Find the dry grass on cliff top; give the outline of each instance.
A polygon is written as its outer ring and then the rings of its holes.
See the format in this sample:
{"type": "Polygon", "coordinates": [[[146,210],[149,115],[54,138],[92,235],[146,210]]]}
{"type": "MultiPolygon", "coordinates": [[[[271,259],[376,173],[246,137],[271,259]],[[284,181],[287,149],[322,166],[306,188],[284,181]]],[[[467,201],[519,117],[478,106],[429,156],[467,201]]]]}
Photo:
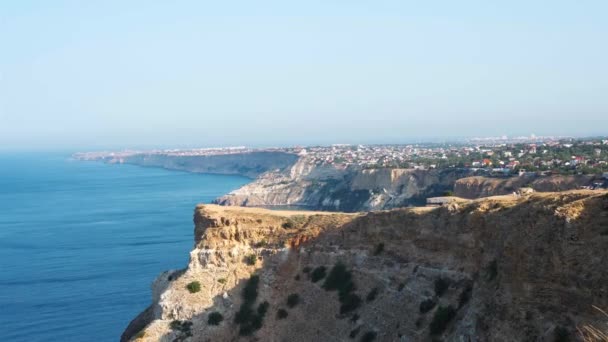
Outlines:
{"type": "MultiPolygon", "coordinates": [[[[479,199],[467,199],[454,196],[450,197],[452,203],[463,205],[474,203],[499,203],[504,206],[508,207],[530,199],[539,199],[552,200],[558,202],[562,202],[567,198],[571,199],[576,198],[583,200],[590,197],[600,196],[608,194],[608,190],[571,190],[560,192],[535,192],[530,195],[519,196],[515,195],[502,195],[478,198],[479,199]]],[[[229,206],[224,206],[212,204],[198,204],[196,210],[204,210],[208,212],[218,214],[222,213],[264,215],[288,217],[322,215],[341,215],[354,217],[360,215],[365,214],[365,212],[346,213],[342,212],[319,211],[299,210],[276,210],[267,208],[251,207],[229,206]]],[[[379,211],[402,210],[406,210],[418,213],[422,213],[433,210],[438,208],[438,206],[421,206],[419,207],[412,207],[382,210],[379,211]]],[[[572,211],[569,216],[576,217],[576,204],[571,204],[568,208],[572,211]]]]}
{"type": "Polygon", "coordinates": [[[276,210],[264,208],[251,207],[224,206],[212,204],[197,204],[197,210],[202,209],[208,212],[217,213],[225,213],[240,214],[244,213],[249,214],[264,215],[281,216],[292,217],[296,216],[327,215],[333,215],[340,214],[338,215],[356,216],[361,214],[359,213],[346,213],[340,212],[318,211],[292,210],[276,210]]]}

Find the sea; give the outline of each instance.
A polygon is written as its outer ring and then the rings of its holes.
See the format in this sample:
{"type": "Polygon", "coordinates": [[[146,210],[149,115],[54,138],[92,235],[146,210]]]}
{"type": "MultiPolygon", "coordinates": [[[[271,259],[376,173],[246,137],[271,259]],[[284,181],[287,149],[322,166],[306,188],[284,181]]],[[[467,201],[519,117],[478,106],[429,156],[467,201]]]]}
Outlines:
{"type": "Polygon", "coordinates": [[[193,245],[193,211],[197,203],[209,203],[215,198],[249,182],[246,177],[189,173],[128,165],[112,165],[99,162],[72,160],[69,153],[0,153],[0,341],[118,341],[122,332],[133,318],[151,303],[150,283],[163,270],[185,268],[193,245]]]}

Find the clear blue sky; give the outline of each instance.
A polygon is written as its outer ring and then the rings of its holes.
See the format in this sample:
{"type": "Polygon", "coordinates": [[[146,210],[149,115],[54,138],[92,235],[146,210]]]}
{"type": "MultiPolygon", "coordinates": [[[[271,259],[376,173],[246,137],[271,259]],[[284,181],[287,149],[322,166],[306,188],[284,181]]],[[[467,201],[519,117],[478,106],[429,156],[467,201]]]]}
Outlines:
{"type": "Polygon", "coordinates": [[[0,2],[0,148],[75,148],[300,144],[354,142],[397,142],[440,137],[536,134],[583,135],[608,133],[608,0],[584,1],[465,1],[289,1],[18,1],[0,2]]]}

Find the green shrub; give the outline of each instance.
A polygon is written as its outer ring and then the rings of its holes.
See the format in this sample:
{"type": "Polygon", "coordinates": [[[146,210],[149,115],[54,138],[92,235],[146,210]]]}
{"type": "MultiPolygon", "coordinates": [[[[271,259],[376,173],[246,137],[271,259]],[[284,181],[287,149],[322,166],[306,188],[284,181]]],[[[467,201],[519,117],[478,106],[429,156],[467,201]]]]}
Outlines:
{"type": "Polygon", "coordinates": [[[296,306],[300,302],[300,298],[298,294],[294,293],[292,294],[290,294],[287,298],[287,306],[290,308],[292,308],[296,306]]]}
{"type": "Polygon", "coordinates": [[[498,261],[494,260],[486,267],[486,279],[489,281],[491,281],[495,279],[498,273],[498,267],[497,262],[498,261]]]}
{"type": "Polygon", "coordinates": [[[266,247],[270,244],[269,243],[266,239],[264,239],[260,241],[255,244],[256,247],[259,248],[266,247]]]}
{"type": "Polygon", "coordinates": [[[255,265],[257,260],[257,256],[254,254],[248,254],[244,259],[245,263],[251,266],[255,265]]]}
{"type": "Polygon", "coordinates": [[[472,295],[473,287],[471,284],[468,284],[465,288],[461,293],[459,297],[459,308],[460,308],[466,304],[470,299],[472,295]]]}
{"type": "Polygon", "coordinates": [[[380,254],[384,251],[384,247],[385,247],[384,243],[379,243],[376,247],[374,253],[375,257],[376,256],[380,254]]]}
{"type": "Polygon", "coordinates": [[[307,274],[311,271],[311,267],[307,266],[303,268],[302,272],[307,274]]]}
{"type": "Polygon", "coordinates": [[[421,302],[419,307],[420,313],[426,313],[434,308],[436,304],[435,301],[429,298],[421,302]]]}
{"type": "Polygon", "coordinates": [[[170,324],[170,328],[175,331],[178,331],[185,334],[187,336],[192,336],[191,330],[192,324],[193,323],[189,321],[185,321],[173,320],[170,324]]]}
{"type": "Polygon", "coordinates": [[[361,329],[361,326],[358,327],[354,329],[349,333],[349,337],[352,339],[353,339],[357,336],[361,329]]]}
{"type": "Polygon", "coordinates": [[[374,341],[377,335],[377,333],[373,331],[368,331],[361,337],[360,341],[363,342],[370,342],[374,341]]]}
{"type": "Polygon", "coordinates": [[[248,336],[252,335],[255,330],[252,324],[247,324],[245,325],[241,325],[239,329],[239,335],[242,336],[248,336]]]}
{"type": "Polygon", "coordinates": [[[400,292],[405,288],[405,284],[404,283],[400,283],[398,286],[398,291],[400,292]]]}
{"type": "Polygon", "coordinates": [[[340,313],[343,314],[353,311],[357,309],[361,306],[362,302],[362,300],[359,296],[355,294],[350,293],[340,298],[341,305],[340,308],[340,313]]]}
{"type": "Polygon", "coordinates": [[[187,284],[186,287],[190,293],[196,293],[200,291],[201,287],[201,285],[199,281],[194,281],[187,284]]]}
{"type": "Polygon", "coordinates": [[[351,272],[347,270],[346,266],[342,263],[338,262],[331,270],[324,283],[322,287],[328,291],[338,290],[341,295],[348,293],[354,289],[354,285],[352,281],[352,276],[351,272]]]}
{"type": "Polygon", "coordinates": [[[259,316],[264,317],[269,307],[269,303],[267,301],[263,301],[265,302],[260,303],[257,309],[257,312],[259,316]]]}
{"type": "MultiPolygon", "coordinates": [[[[554,341],[557,342],[568,342],[571,340],[569,331],[564,327],[562,326],[557,326],[554,330],[554,341]]],[[[599,337],[597,341],[600,341],[599,337]]]]}
{"type": "Polygon", "coordinates": [[[285,222],[282,224],[282,228],[287,229],[295,228],[294,227],[295,225],[293,220],[289,219],[289,220],[285,222]]]}
{"type": "Polygon", "coordinates": [[[311,276],[311,280],[314,284],[315,283],[324,278],[325,278],[326,274],[326,267],[324,266],[319,266],[312,271],[311,276]]]}
{"type": "Polygon", "coordinates": [[[224,284],[227,282],[226,278],[220,278],[217,280],[219,282],[217,283],[224,284]]]}
{"type": "Polygon", "coordinates": [[[257,275],[252,275],[248,280],[243,289],[242,293],[242,297],[246,303],[248,303],[252,304],[257,299],[258,293],[257,291],[259,283],[259,276],[257,275]]]}
{"type": "Polygon", "coordinates": [[[324,283],[323,288],[328,291],[338,291],[339,296],[339,300],[341,304],[340,309],[340,313],[343,314],[355,310],[363,303],[360,297],[352,292],[355,290],[355,285],[352,279],[352,274],[342,262],[338,262],[331,270],[324,283]]]}
{"type": "Polygon", "coordinates": [[[435,294],[439,297],[441,297],[448,289],[450,285],[450,283],[449,279],[441,278],[439,278],[435,280],[434,285],[435,294]]]}
{"type": "Polygon", "coordinates": [[[376,287],[375,287],[367,294],[366,299],[367,302],[370,302],[375,300],[379,292],[379,289],[376,287]]]}
{"type": "Polygon", "coordinates": [[[287,311],[283,309],[279,309],[277,312],[277,319],[281,320],[282,319],[286,318],[288,316],[288,312],[287,311]]]}
{"type": "Polygon", "coordinates": [[[455,309],[451,305],[446,307],[441,306],[436,310],[432,321],[429,326],[429,330],[431,335],[437,335],[443,333],[447,327],[448,323],[455,317],[456,313],[455,309]]]}
{"type": "Polygon", "coordinates": [[[251,319],[254,315],[253,310],[250,305],[247,305],[243,304],[239,309],[235,315],[235,317],[234,322],[238,324],[245,324],[251,321],[251,319]]]}
{"type": "Polygon", "coordinates": [[[219,325],[223,320],[223,316],[218,312],[213,312],[209,314],[208,319],[208,324],[211,325],[219,325]]]}
{"type": "Polygon", "coordinates": [[[266,301],[259,304],[256,313],[253,309],[253,306],[258,296],[259,276],[254,274],[246,283],[242,291],[243,302],[239,310],[235,315],[235,323],[239,324],[239,334],[242,336],[249,336],[262,327],[265,314],[270,304],[266,301]]]}

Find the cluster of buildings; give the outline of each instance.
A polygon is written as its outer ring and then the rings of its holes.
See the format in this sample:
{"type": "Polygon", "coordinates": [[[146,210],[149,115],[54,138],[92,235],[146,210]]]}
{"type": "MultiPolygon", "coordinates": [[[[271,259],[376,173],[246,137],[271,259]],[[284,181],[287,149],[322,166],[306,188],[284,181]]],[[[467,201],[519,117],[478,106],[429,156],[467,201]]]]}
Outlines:
{"type": "Polygon", "coordinates": [[[242,146],[232,147],[141,151],[103,152],[92,152],[76,155],[81,159],[120,158],[137,154],[179,156],[205,156],[259,152],[282,152],[296,154],[317,165],[333,165],[337,167],[387,168],[410,168],[414,169],[457,168],[480,170],[497,175],[525,174],[526,172],[559,173],[577,172],[596,173],[608,172],[608,139],[591,139],[581,140],[548,138],[544,140],[534,137],[531,141],[522,141],[521,137],[511,141],[502,139],[486,140],[476,140],[455,144],[364,145],[339,144],[328,146],[294,147],[283,147],[259,149],[242,146]]]}
{"type": "Polygon", "coordinates": [[[505,142],[479,144],[477,141],[459,144],[376,145],[339,145],[296,148],[289,150],[305,157],[315,164],[354,165],[366,168],[391,167],[421,169],[444,168],[462,168],[487,171],[499,175],[523,174],[527,172],[538,172],[543,173],[575,171],[597,173],[608,172],[608,139],[597,139],[584,141],[560,140],[509,143],[505,142]]]}

